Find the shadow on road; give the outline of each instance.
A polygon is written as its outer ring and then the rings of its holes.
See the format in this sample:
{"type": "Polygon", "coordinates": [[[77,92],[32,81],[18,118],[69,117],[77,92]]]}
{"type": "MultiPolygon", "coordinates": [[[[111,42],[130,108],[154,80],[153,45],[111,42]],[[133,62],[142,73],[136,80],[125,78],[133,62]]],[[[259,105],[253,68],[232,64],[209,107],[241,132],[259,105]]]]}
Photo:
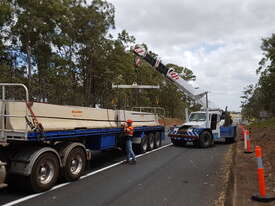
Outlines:
{"type": "MultiPolygon", "coordinates": [[[[125,155],[124,151],[122,151],[115,149],[110,149],[112,150],[100,151],[96,151],[92,152],[92,159],[88,164],[85,173],[86,174],[99,169],[115,163],[125,159],[125,155]]],[[[17,184],[12,187],[10,186],[6,188],[0,190],[0,205],[1,205],[7,202],[13,201],[13,200],[21,198],[28,195],[31,195],[32,193],[22,189],[17,184]]],[[[65,182],[61,179],[60,179],[57,184],[60,184],[65,182]]]]}
{"type": "Polygon", "coordinates": [[[196,149],[201,150],[210,149],[217,146],[225,146],[230,144],[228,143],[227,143],[224,141],[215,141],[214,145],[209,148],[200,148],[199,146],[195,145],[192,143],[191,142],[186,144],[187,145],[182,146],[178,145],[180,146],[172,145],[174,147],[179,147],[180,149],[180,147],[188,149],[196,149]]]}

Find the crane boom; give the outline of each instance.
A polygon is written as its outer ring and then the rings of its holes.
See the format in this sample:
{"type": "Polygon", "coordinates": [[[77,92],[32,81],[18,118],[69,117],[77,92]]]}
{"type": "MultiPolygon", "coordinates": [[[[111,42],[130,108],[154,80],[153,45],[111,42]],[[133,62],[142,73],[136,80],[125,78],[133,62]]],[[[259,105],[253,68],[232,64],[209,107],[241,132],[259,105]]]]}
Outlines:
{"type": "MultiPolygon", "coordinates": [[[[148,53],[146,49],[141,45],[136,45],[133,49],[133,51],[138,57],[136,64],[140,62],[140,57],[146,61],[158,71],[171,81],[183,92],[195,102],[203,106],[205,111],[200,111],[192,112],[188,118],[188,112],[186,112],[186,122],[183,124],[170,129],[168,136],[171,137],[171,142],[175,145],[184,145],[188,142],[192,142],[197,145],[203,148],[209,147],[213,145],[215,139],[224,138],[228,142],[234,142],[236,135],[236,126],[231,126],[230,116],[228,112],[224,112],[219,109],[217,109],[209,111],[208,103],[208,92],[203,92],[199,94],[196,94],[194,88],[175,71],[172,69],[170,69],[166,66],[158,59],[148,53]],[[222,118],[228,118],[228,123],[222,123],[222,118]],[[201,98],[205,96],[205,100],[201,98]]],[[[215,107],[209,106],[213,108],[215,107]]]]}
{"type": "Polygon", "coordinates": [[[206,106],[206,105],[203,101],[199,100],[202,97],[207,93],[205,92],[198,94],[196,94],[194,88],[185,80],[173,69],[172,68],[168,68],[157,58],[155,58],[148,53],[144,46],[140,45],[136,45],[133,49],[133,53],[142,58],[146,61],[159,72],[165,76],[165,77],[171,81],[183,92],[194,101],[198,101],[198,103],[204,105],[202,106],[206,106]]]}

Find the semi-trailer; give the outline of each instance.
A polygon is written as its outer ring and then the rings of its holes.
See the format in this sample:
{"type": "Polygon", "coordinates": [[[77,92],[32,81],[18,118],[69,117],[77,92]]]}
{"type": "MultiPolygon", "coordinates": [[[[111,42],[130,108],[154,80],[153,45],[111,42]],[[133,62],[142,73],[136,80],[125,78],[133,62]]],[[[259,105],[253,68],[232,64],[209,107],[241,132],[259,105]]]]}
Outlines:
{"type": "Polygon", "coordinates": [[[48,190],[55,185],[58,179],[61,178],[67,181],[73,181],[79,179],[86,168],[87,162],[91,160],[93,150],[105,150],[124,146],[123,129],[121,126],[128,118],[133,120],[134,131],[133,144],[141,153],[160,147],[162,141],[165,137],[164,130],[164,126],[160,125],[158,119],[158,115],[153,113],[124,110],[102,109],[96,108],[58,105],[43,103],[30,102],[28,88],[22,84],[0,83],[1,94],[0,105],[0,187],[9,184],[17,184],[14,180],[23,181],[26,187],[34,192],[40,192],[48,190]],[[16,96],[11,98],[6,96],[6,92],[10,87],[23,88],[24,94],[24,100],[16,100],[16,96]]]}

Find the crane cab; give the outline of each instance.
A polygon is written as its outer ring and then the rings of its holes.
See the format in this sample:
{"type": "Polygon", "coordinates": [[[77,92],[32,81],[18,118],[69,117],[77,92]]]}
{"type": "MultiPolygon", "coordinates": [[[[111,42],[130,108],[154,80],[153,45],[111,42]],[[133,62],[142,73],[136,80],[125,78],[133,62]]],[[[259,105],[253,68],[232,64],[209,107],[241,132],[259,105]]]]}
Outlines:
{"type": "Polygon", "coordinates": [[[223,139],[227,142],[234,142],[236,135],[236,126],[228,125],[228,120],[227,122],[225,113],[219,110],[215,110],[213,111],[199,111],[190,113],[189,117],[187,122],[182,125],[177,126],[170,129],[168,135],[171,139],[172,143],[176,145],[184,145],[188,142],[192,142],[197,145],[201,147],[209,147],[213,145],[215,141],[219,139],[223,139]]]}

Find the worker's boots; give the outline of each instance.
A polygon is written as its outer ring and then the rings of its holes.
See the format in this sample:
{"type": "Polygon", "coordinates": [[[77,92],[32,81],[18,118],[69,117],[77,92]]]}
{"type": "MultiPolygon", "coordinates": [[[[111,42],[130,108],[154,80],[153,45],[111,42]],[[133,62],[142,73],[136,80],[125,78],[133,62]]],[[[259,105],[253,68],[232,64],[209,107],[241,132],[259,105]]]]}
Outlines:
{"type": "Polygon", "coordinates": [[[136,164],[136,160],[132,160],[128,163],[131,164],[133,165],[136,164]]]}

